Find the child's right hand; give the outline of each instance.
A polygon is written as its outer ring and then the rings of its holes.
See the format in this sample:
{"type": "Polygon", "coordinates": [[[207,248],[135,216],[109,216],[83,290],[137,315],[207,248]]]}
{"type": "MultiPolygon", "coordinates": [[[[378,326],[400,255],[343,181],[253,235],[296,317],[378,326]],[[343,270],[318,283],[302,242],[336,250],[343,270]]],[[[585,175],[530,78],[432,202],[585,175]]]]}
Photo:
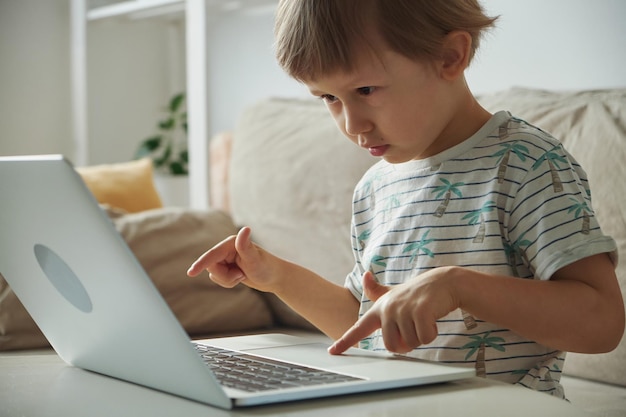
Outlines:
{"type": "Polygon", "coordinates": [[[230,288],[242,283],[249,287],[265,292],[273,293],[302,316],[331,337],[338,337],[344,334],[358,316],[359,302],[348,289],[323,278],[312,271],[274,255],[253,243],[250,238],[251,228],[245,227],[235,236],[230,236],[200,256],[188,269],[187,274],[192,277],[198,276],[205,270],[209,272],[209,278],[220,286],[230,288]]]}
{"type": "Polygon", "coordinates": [[[209,278],[220,286],[231,288],[242,282],[250,287],[263,291],[272,291],[272,278],[278,276],[272,272],[273,259],[277,259],[250,241],[251,231],[249,227],[243,227],[237,235],[231,236],[219,243],[199,257],[190,267],[187,272],[188,276],[193,277],[197,276],[205,270],[209,272],[209,278]]]}

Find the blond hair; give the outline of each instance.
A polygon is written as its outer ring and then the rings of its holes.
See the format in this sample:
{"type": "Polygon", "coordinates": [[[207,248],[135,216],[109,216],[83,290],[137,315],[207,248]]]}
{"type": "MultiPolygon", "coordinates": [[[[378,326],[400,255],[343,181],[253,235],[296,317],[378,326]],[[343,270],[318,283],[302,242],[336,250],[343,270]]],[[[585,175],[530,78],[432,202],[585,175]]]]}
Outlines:
{"type": "Polygon", "coordinates": [[[470,61],[479,45],[482,34],[493,25],[497,18],[487,17],[477,0],[280,0],[275,21],[276,55],[279,64],[291,77],[302,81],[311,80],[338,70],[353,71],[353,57],[357,45],[361,44],[372,47],[372,34],[378,34],[391,49],[409,58],[417,60],[434,60],[440,58],[443,42],[446,35],[454,31],[467,31],[473,40],[470,61]]]}

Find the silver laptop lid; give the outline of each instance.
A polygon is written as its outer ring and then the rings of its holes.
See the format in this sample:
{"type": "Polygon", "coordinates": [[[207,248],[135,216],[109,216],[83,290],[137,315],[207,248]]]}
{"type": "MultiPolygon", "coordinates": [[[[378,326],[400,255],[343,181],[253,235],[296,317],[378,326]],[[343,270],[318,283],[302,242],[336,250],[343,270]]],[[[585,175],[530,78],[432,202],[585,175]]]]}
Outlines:
{"type": "Polygon", "coordinates": [[[60,155],[30,157],[0,157],[0,271],[61,358],[72,365],[225,408],[231,408],[231,402],[193,349],[186,334],[128,247],[68,161],[60,155]]]}

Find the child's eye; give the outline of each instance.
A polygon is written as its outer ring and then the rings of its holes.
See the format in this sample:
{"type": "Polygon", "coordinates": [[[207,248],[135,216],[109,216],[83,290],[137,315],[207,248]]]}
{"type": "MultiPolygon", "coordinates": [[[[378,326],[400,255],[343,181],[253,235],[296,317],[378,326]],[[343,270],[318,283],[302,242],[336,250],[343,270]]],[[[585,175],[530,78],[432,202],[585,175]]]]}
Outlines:
{"type": "Polygon", "coordinates": [[[357,88],[357,92],[361,95],[367,96],[373,93],[375,89],[375,87],[367,86],[365,87],[363,87],[357,88]]]}
{"type": "Polygon", "coordinates": [[[319,97],[319,98],[328,103],[333,103],[338,99],[334,96],[329,94],[324,94],[320,96],[319,97]]]}

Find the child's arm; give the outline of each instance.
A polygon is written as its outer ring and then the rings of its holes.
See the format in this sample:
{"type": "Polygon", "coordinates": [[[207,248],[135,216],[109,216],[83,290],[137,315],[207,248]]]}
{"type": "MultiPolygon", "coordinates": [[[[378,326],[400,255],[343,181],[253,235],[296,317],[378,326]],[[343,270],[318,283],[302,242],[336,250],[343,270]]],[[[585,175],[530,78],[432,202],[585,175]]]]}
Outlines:
{"type": "Polygon", "coordinates": [[[560,350],[576,352],[597,353],[609,351],[615,348],[623,335],[625,322],[623,301],[612,263],[606,253],[583,259],[559,270],[547,281],[519,279],[505,276],[496,276],[457,267],[444,267],[431,270],[402,285],[389,288],[377,284],[369,272],[364,275],[364,284],[367,295],[377,303],[328,350],[334,354],[338,354],[381,327],[386,348],[393,352],[404,353],[419,345],[431,342],[437,335],[436,320],[459,307],[477,318],[503,326],[541,344],[560,350]]]}
{"type": "Polygon", "coordinates": [[[194,277],[206,270],[213,281],[224,287],[231,288],[241,283],[261,291],[274,293],[297,312],[330,337],[335,339],[342,335],[355,321],[358,316],[359,303],[349,290],[328,281],[309,270],[279,258],[273,255],[251,242],[250,238],[251,230],[245,226],[236,236],[229,237],[199,257],[188,270],[187,275],[194,277]]]}

